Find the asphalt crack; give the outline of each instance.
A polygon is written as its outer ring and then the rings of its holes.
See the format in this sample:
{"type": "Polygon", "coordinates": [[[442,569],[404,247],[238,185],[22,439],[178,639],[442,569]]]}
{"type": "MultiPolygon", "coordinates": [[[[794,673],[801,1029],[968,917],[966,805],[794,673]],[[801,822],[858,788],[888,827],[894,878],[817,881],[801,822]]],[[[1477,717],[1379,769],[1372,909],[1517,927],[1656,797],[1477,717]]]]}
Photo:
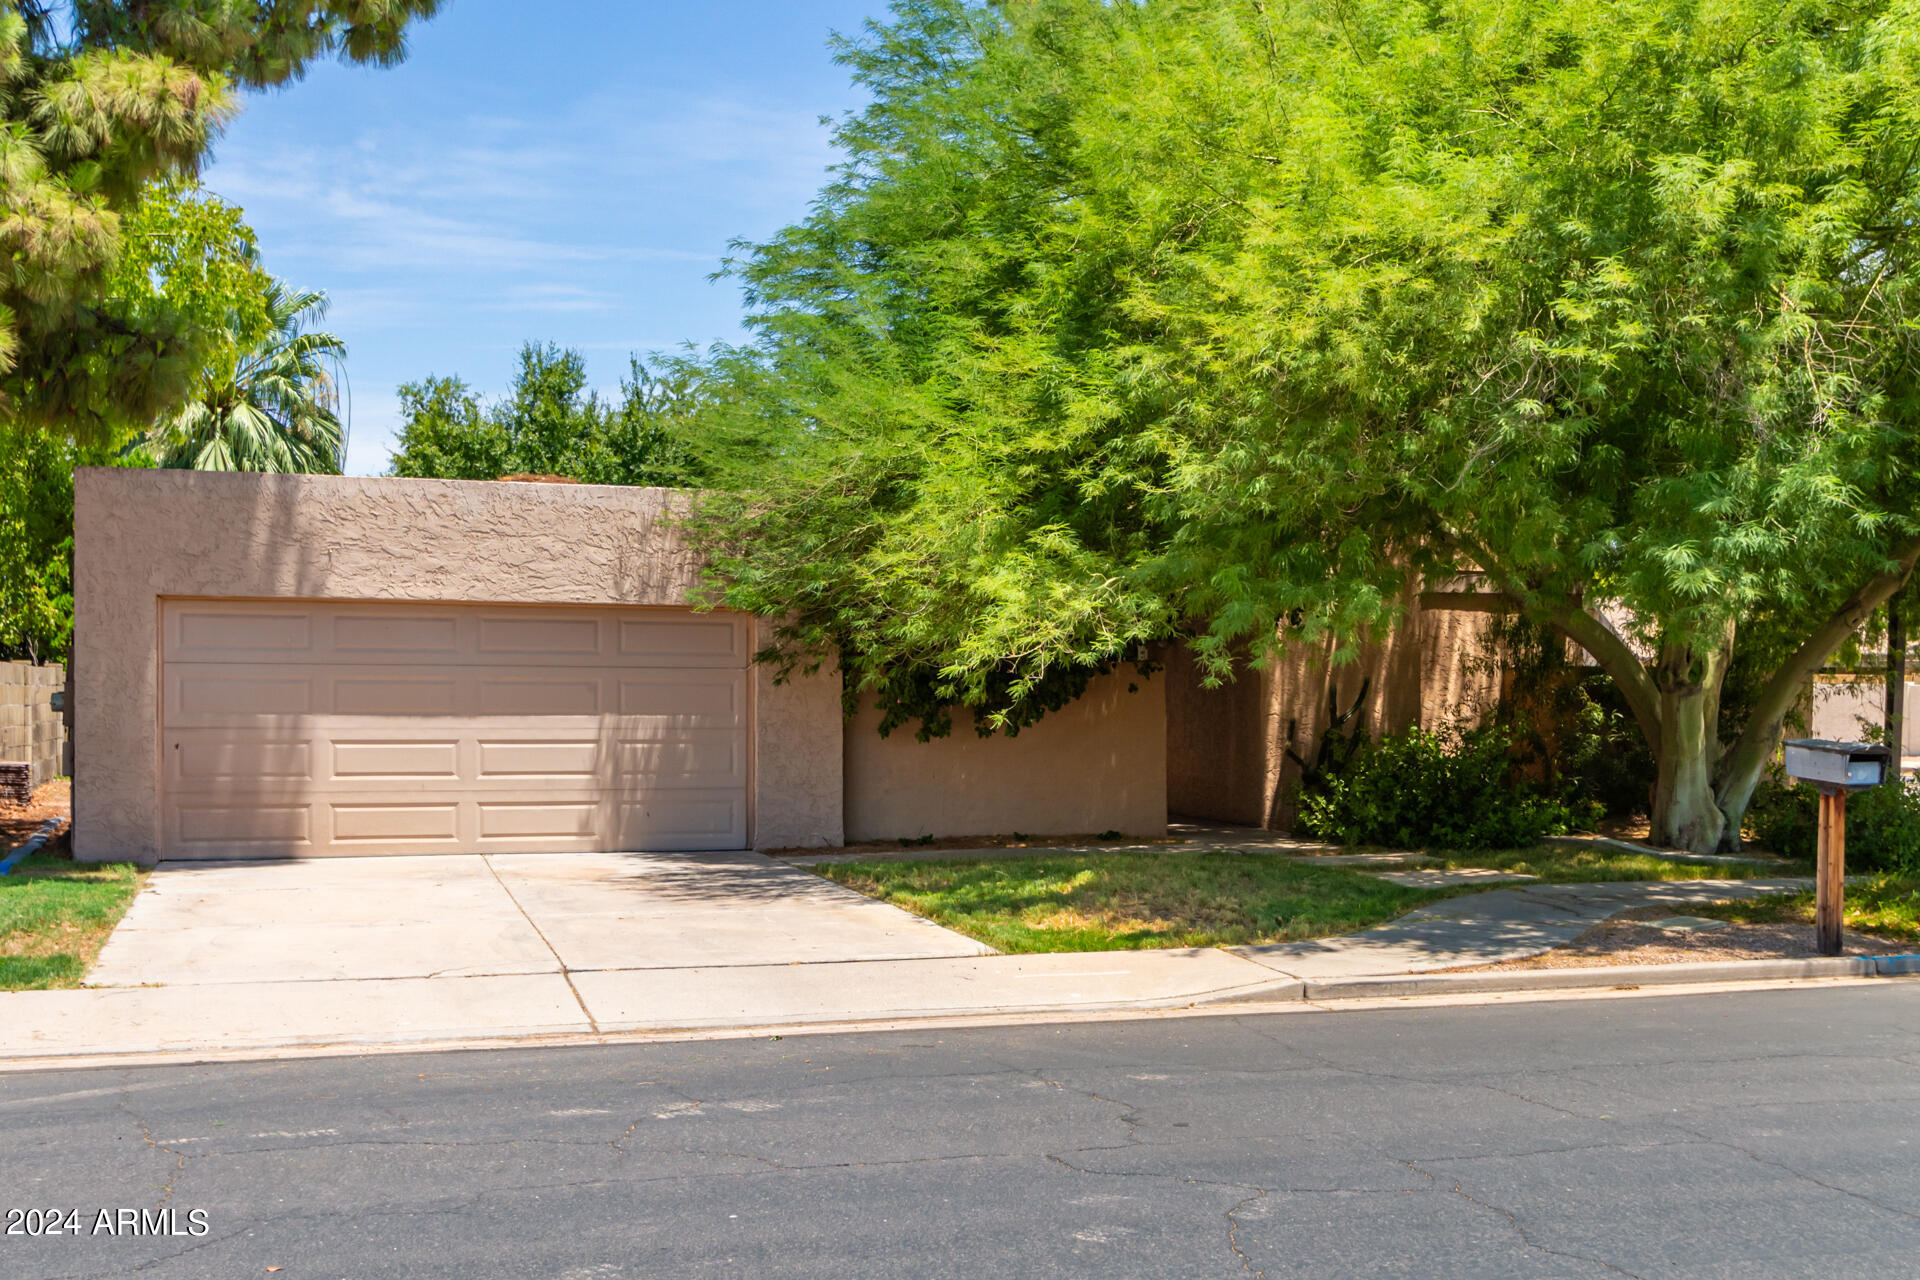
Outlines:
{"type": "Polygon", "coordinates": [[[1854,1190],[1827,1182],[1781,1161],[1768,1158],[1739,1144],[1704,1134],[1673,1121],[1661,1120],[1660,1125],[1688,1135],[1702,1143],[1737,1153],[1763,1166],[1779,1170],[1795,1178],[1908,1220],[1920,1222],[1920,1215],[1854,1190]]]}
{"type": "MultiPolygon", "coordinates": [[[[1549,1256],[1588,1263],[1633,1280],[1648,1280],[1648,1278],[1598,1257],[1550,1247],[1536,1240],[1513,1211],[1480,1199],[1465,1191],[1458,1181],[1444,1184],[1446,1192],[1502,1219],[1526,1247],[1549,1256]]],[[[1414,1162],[1402,1160],[1402,1164],[1411,1171],[1430,1180],[1437,1189],[1444,1185],[1440,1179],[1414,1162]]]]}
{"type": "Polygon", "coordinates": [[[1264,1199],[1268,1193],[1263,1189],[1239,1202],[1226,1211],[1225,1215],[1228,1225],[1228,1241],[1229,1249],[1239,1261],[1243,1269],[1257,1280],[1265,1280],[1265,1271],[1254,1265],[1252,1259],[1241,1247],[1239,1241],[1240,1224],[1237,1216],[1249,1205],[1264,1199]]]}

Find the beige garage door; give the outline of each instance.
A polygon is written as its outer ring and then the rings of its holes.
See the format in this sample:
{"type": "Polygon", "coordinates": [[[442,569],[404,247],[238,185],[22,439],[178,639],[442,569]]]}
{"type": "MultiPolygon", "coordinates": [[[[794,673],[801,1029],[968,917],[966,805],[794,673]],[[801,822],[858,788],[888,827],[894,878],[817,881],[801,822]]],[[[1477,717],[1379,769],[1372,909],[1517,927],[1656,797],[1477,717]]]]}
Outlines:
{"type": "Polygon", "coordinates": [[[162,613],[163,856],[182,858],[457,852],[738,849],[747,845],[748,625],[743,618],[665,610],[200,601],[172,601],[162,613]]]}

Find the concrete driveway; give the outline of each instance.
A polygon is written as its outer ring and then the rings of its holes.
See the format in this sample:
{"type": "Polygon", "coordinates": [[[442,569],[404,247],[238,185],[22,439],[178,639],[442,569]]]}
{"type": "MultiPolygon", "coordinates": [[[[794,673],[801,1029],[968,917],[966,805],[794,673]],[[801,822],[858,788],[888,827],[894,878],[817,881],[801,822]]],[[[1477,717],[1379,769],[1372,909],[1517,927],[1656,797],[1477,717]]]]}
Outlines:
{"type": "Polygon", "coordinates": [[[534,975],[978,956],[992,952],[975,941],[794,867],[751,853],[691,854],[637,853],[375,857],[264,863],[162,863],[111,938],[87,981],[92,986],[184,985],[534,975]]]}

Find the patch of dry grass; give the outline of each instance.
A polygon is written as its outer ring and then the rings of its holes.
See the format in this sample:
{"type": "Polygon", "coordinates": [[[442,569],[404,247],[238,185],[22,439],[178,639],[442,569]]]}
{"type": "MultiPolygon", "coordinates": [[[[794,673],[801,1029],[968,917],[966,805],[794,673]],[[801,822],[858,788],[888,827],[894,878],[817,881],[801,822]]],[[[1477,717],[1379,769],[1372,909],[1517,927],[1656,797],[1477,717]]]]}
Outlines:
{"type": "Polygon", "coordinates": [[[1267,854],[1215,853],[1118,853],[956,861],[846,863],[816,867],[823,876],[932,920],[1009,953],[1215,946],[1287,941],[1346,933],[1380,923],[1448,893],[1402,887],[1342,867],[1314,866],[1309,859],[1267,854]]]}
{"type": "Polygon", "coordinates": [[[76,987],[138,891],[145,873],[132,864],[78,863],[60,854],[43,851],[24,860],[0,880],[0,991],[76,987]]]}
{"type": "MultiPolygon", "coordinates": [[[[1846,885],[1844,893],[1844,926],[1848,930],[1900,942],[1920,943],[1920,876],[1882,875],[1846,885]]],[[[1745,901],[1688,906],[1685,912],[1737,923],[1813,925],[1815,896],[1810,892],[1774,896],[1745,901]]]]}

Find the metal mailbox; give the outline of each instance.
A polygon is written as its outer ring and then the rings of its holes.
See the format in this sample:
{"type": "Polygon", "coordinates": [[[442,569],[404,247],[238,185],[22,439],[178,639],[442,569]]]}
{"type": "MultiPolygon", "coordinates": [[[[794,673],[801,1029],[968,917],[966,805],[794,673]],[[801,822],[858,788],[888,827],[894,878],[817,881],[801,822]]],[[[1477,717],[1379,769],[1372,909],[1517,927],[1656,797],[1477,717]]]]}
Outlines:
{"type": "Polygon", "coordinates": [[[1890,774],[1891,753],[1887,747],[1868,743],[1809,739],[1786,741],[1784,767],[1789,777],[1814,783],[1823,788],[1858,790],[1880,785],[1890,774]]]}

